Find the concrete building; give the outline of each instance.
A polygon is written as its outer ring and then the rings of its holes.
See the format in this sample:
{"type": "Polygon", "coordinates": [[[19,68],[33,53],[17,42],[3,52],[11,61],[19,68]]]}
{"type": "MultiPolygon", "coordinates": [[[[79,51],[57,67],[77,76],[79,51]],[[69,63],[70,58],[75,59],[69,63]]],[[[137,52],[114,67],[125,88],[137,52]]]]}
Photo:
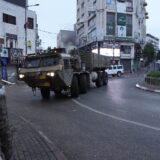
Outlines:
{"type": "Polygon", "coordinates": [[[28,4],[27,0],[1,0],[0,3],[0,47],[2,47],[15,50],[19,52],[20,50],[24,55],[26,54],[25,45],[25,26],[28,26],[27,27],[27,54],[34,53],[35,53],[36,49],[37,29],[37,17],[35,12],[30,10],[28,10],[28,4]],[[25,8],[26,10],[26,20],[27,24],[25,25],[25,8]]]}
{"type": "Polygon", "coordinates": [[[156,37],[150,34],[146,34],[146,43],[151,43],[153,45],[156,52],[156,53],[159,52],[159,38],[156,37]]]}
{"type": "MultiPolygon", "coordinates": [[[[0,0],[0,54],[1,66],[5,67],[6,66],[12,70],[15,70],[16,67],[21,64],[24,59],[24,57],[26,54],[35,53],[36,49],[37,39],[38,35],[37,24],[37,16],[35,12],[30,10],[29,11],[28,1],[26,0],[0,0]],[[27,49],[27,53],[26,52],[27,49]]],[[[4,73],[7,71],[4,68],[4,73]]],[[[6,72],[11,72],[10,69],[6,72]]]]}
{"type": "Polygon", "coordinates": [[[71,50],[75,48],[76,48],[76,42],[75,44],[76,40],[76,35],[75,31],[64,30],[60,30],[60,31],[57,36],[57,47],[60,48],[65,48],[67,53],[71,50]]]}
{"type": "Polygon", "coordinates": [[[77,0],[77,20],[76,25],[77,43],[77,47],[85,49],[86,47],[90,49],[97,48],[97,42],[100,42],[100,48],[103,48],[103,52],[105,52],[106,56],[111,59],[111,63],[122,63],[126,71],[132,71],[138,67],[139,59],[135,58],[141,54],[141,50],[144,46],[146,34],[146,19],[148,18],[148,14],[145,7],[148,4],[143,0],[86,0],[77,0]]]}

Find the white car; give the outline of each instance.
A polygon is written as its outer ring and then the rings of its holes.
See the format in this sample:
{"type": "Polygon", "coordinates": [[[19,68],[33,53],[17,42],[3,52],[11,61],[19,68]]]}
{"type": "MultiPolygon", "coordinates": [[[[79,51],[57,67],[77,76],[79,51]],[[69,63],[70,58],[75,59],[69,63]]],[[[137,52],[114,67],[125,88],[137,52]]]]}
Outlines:
{"type": "Polygon", "coordinates": [[[109,75],[115,76],[116,74],[119,78],[123,73],[124,75],[124,70],[123,65],[111,65],[110,67],[105,70],[105,72],[109,75]]]}

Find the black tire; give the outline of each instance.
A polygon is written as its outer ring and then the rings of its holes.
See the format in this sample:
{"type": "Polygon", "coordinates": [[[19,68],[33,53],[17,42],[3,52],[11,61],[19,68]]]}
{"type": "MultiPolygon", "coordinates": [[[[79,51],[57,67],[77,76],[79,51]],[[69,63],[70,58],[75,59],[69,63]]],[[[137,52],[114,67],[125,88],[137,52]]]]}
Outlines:
{"type": "Polygon", "coordinates": [[[81,75],[80,74],[79,83],[80,89],[80,93],[84,94],[87,93],[87,78],[85,74],[81,75]]]}
{"type": "Polygon", "coordinates": [[[101,72],[97,72],[98,76],[97,80],[96,81],[96,85],[97,87],[101,87],[103,85],[102,74],[101,72]]]}
{"type": "Polygon", "coordinates": [[[50,89],[48,88],[41,88],[41,95],[43,99],[49,99],[50,97],[50,89]]]}
{"type": "Polygon", "coordinates": [[[120,77],[121,77],[122,73],[121,72],[117,72],[117,76],[120,77]]]}
{"type": "Polygon", "coordinates": [[[108,84],[108,74],[105,72],[104,71],[102,76],[103,84],[104,86],[108,84]]]}
{"type": "Polygon", "coordinates": [[[73,76],[71,87],[71,97],[73,97],[74,98],[79,96],[79,89],[78,80],[77,76],[73,76]]]}

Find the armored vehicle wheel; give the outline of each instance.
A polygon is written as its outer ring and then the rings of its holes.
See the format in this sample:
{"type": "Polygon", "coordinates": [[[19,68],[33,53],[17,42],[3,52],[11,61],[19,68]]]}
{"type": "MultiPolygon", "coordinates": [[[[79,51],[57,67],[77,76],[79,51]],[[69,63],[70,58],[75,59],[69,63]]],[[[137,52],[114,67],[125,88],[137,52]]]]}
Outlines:
{"type": "Polygon", "coordinates": [[[98,76],[98,77],[96,81],[96,85],[97,87],[101,87],[103,84],[102,73],[101,72],[97,72],[98,76]]]}
{"type": "Polygon", "coordinates": [[[104,72],[103,73],[102,77],[103,83],[103,85],[107,85],[108,83],[108,74],[104,72]]]}
{"type": "Polygon", "coordinates": [[[79,95],[79,91],[78,80],[77,76],[73,76],[71,87],[71,97],[78,97],[79,95]]]}
{"type": "Polygon", "coordinates": [[[50,97],[50,89],[48,88],[41,88],[41,94],[43,99],[49,99],[50,97]]]}
{"type": "Polygon", "coordinates": [[[117,76],[120,77],[121,77],[121,72],[119,72],[121,71],[117,72],[117,76]]]}
{"type": "Polygon", "coordinates": [[[81,75],[80,76],[79,82],[80,88],[80,93],[87,93],[87,78],[85,74],[81,75]]]}

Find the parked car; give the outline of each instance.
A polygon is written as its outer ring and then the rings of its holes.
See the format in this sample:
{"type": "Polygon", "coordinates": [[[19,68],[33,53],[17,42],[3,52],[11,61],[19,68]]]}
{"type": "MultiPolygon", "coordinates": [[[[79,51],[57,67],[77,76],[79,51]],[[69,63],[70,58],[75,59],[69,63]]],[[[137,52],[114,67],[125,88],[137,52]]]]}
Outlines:
{"type": "Polygon", "coordinates": [[[115,76],[116,75],[119,77],[121,77],[122,74],[124,74],[124,70],[123,65],[111,65],[110,67],[105,70],[105,72],[109,75],[115,76]]]}

